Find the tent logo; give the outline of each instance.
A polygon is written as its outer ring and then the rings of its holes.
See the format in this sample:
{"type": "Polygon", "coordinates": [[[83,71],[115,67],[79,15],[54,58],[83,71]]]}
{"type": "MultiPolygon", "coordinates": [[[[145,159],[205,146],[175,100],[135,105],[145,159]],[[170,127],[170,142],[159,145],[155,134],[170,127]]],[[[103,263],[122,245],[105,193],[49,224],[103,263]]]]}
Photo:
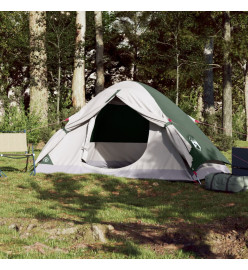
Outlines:
{"type": "Polygon", "coordinates": [[[47,155],[41,160],[41,164],[49,164],[53,165],[53,164],[49,155],[47,155]]]}
{"type": "Polygon", "coordinates": [[[191,136],[189,136],[189,139],[192,144],[197,150],[201,151],[201,147],[197,141],[195,140],[196,139],[191,136]]]}
{"type": "Polygon", "coordinates": [[[50,158],[46,157],[42,160],[46,163],[50,162],[49,161],[49,159],[50,158]]]}

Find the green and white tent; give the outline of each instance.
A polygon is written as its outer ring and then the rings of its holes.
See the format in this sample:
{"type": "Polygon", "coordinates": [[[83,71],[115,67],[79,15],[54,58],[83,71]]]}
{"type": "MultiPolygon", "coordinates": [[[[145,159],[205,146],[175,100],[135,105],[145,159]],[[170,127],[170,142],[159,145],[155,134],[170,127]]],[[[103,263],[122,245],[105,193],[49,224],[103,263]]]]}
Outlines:
{"type": "Polygon", "coordinates": [[[230,172],[224,164],[229,162],[197,126],[194,121],[169,99],[159,92],[151,87],[141,83],[130,81],[125,81],[116,84],[104,90],[95,97],[77,113],[71,116],[64,129],[57,131],[45,146],[36,161],[38,164],[37,173],[54,173],[59,172],[75,174],[96,173],[132,178],[143,178],[173,180],[183,180],[196,181],[196,174],[202,180],[207,174],[215,172],[230,172]]]}

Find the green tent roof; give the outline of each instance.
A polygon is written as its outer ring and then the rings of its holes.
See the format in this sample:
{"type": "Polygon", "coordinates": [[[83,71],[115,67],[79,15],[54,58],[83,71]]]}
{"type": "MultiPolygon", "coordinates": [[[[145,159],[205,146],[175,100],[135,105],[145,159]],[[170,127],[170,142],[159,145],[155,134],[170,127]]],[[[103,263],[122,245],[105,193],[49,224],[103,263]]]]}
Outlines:
{"type": "Polygon", "coordinates": [[[157,103],[165,115],[170,119],[171,119],[173,124],[185,139],[190,143],[192,147],[190,153],[193,159],[191,169],[195,170],[202,164],[209,161],[220,161],[225,163],[230,164],[230,163],[225,157],[214,145],[195,123],[190,118],[187,114],[183,112],[180,108],[165,96],[161,93],[153,88],[145,84],[140,83],[149,93],[154,99],[157,103]]]}

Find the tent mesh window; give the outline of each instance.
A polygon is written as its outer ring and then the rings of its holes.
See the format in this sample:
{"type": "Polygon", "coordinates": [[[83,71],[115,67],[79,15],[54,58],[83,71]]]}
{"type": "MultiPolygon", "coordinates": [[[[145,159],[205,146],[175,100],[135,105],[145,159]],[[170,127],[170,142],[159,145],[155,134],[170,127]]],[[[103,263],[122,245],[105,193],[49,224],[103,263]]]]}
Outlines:
{"type": "Polygon", "coordinates": [[[91,138],[91,142],[120,142],[147,143],[149,131],[149,121],[144,118],[138,113],[127,105],[123,105],[107,104],[99,113],[96,119],[95,125],[92,134],[91,138]]]}

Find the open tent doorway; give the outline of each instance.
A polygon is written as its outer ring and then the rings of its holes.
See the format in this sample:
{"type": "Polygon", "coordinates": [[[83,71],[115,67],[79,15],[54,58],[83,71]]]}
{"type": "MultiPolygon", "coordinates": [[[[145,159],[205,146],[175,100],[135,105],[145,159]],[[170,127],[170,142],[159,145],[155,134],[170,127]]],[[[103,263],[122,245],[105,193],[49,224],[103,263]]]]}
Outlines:
{"type": "Polygon", "coordinates": [[[112,101],[102,108],[95,119],[95,124],[91,135],[88,153],[87,164],[92,166],[104,168],[119,168],[127,166],[138,160],[146,150],[149,133],[149,121],[143,117],[137,112],[117,98],[116,96],[112,101]]]}

